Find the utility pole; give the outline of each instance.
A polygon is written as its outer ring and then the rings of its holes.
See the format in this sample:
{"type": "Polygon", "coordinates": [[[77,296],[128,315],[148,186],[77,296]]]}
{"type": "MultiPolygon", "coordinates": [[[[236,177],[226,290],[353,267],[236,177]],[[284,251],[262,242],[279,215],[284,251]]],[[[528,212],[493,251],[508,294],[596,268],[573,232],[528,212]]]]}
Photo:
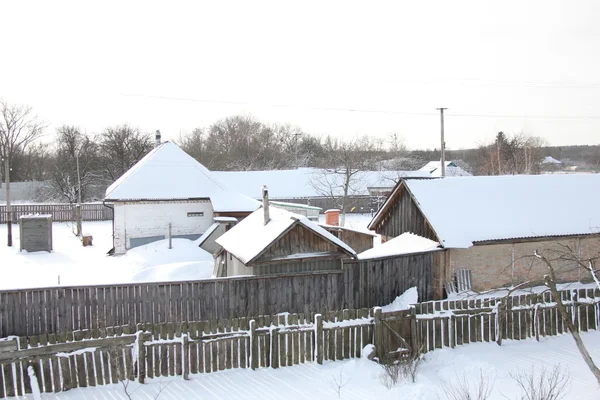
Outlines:
{"type": "Polygon", "coordinates": [[[444,110],[448,109],[446,108],[438,108],[436,109],[440,111],[441,123],[441,176],[444,177],[446,176],[445,159],[445,150],[444,129],[444,110]]]}
{"type": "Polygon", "coordinates": [[[79,164],[79,153],[81,149],[79,149],[76,154],[77,180],[78,178],[78,203],[76,207],[76,212],[77,236],[82,237],[81,204],[82,201],[81,190],[80,169],[79,164]]]}
{"type": "Polygon", "coordinates": [[[7,230],[8,234],[7,239],[7,246],[12,247],[12,214],[10,194],[10,168],[8,154],[8,146],[5,146],[4,151],[4,158],[5,178],[6,200],[7,226],[7,230]]]}

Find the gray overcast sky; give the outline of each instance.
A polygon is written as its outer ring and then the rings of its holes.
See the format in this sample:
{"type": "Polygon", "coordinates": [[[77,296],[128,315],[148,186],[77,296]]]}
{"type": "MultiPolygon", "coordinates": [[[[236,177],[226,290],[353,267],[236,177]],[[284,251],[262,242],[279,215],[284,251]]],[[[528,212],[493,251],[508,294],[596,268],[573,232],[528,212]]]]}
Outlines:
{"type": "Polygon", "coordinates": [[[235,113],[251,114],[266,122],[288,122],[300,126],[308,133],[350,137],[361,133],[384,137],[391,132],[399,133],[410,148],[439,147],[439,120],[435,107],[449,107],[446,128],[448,149],[467,148],[492,139],[497,131],[528,133],[545,138],[550,144],[600,144],[600,0],[532,1],[323,1],[259,1],[169,2],[0,1],[0,36],[2,43],[0,61],[0,96],[11,103],[26,103],[51,124],[49,131],[62,124],[74,124],[95,133],[110,125],[128,122],[150,132],[160,128],[167,139],[235,113]],[[385,112],[350,112],[343,109],[385,112]]]}

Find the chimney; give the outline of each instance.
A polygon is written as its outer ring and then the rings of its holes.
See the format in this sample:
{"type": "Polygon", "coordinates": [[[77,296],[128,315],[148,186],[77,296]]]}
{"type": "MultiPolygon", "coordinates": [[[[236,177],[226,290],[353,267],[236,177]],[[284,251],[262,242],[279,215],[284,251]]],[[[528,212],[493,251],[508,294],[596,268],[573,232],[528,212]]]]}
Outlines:
{"type": "Polygon", "coordinates": [[[262,192],[263,203],[264,219],[264,225],[267,225],[270,220],[269,211],[268,189],[266,185],[263,185],[262,192]]]}
{"type": "Polygon", "coordinates": [[[159,147],[161,144],[161,135],[160,130],[157,130],[155,136],[155,148],[159,147]]]}

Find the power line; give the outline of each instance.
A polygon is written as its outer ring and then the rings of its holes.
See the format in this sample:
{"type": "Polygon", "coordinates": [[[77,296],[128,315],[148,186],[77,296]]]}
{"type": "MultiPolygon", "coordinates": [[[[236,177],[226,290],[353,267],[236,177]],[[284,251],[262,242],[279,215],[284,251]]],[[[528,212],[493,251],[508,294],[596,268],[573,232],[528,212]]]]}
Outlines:
{"type": "MultiPolygon", "coordinates": [[[[165,100],[181,101],[205,103],[216,104],[239,105],[263,107],[283,108],[300,109],[318,111],[350,112],[355,113],[389,114],[406,115],[431,116],[438,116],[438,113],[430,112],[399,111],[397,110],[383,110],[354,108],[320,107],[299,105],[287,104],[274,104],[236,101],[201,99],[165,96],[133,94],[122,94],[123,96],[132,97],[138,97],[165,100]]],[[[445,116],[452,117],[494,118],[541,119],[588,120],[593,120],[600,119],[600,115],[579,115],[575,116],[557,115],[500,114],[450,113],[445,116]]]]}

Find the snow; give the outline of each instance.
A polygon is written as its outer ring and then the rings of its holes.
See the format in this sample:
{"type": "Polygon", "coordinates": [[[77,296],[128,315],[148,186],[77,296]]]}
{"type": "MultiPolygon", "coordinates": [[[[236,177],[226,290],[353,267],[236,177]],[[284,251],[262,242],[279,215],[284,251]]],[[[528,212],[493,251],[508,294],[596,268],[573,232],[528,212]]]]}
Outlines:
{"type": "MultiPolygon", "coordinates": [[[[73,227],[71,223],[53,223],[53,253],[37,252],[33,253],[19,252],[19,226],[13,226],[13,248],[6,247],[4,240],[0,246],[0,289],[12,289],[56,286],[59,281],[62,286],[143,282],[205,279],[212,277],[214,260],[212,256],[187,239],[172,239],[173,249],[168,250],[168,240],[159,241],[132,249],[122,256],[106,256],[107,251],[112,248],[112,226],[110,220],[100,222],[83,222],[84,230],[91,233],[94,238],[94,246],[83,247],[80,240],[73,234],[73,227]]],[[[7,238],[7,227],[3,223],[0,227],[0,238],[7,238]]]]}
{"type": "MultiPolygon", "coordinates": [[[[445,161],[445,172],[446,176],[472,176],[472,174],[457,166],[454,162],[450,161],[445,161]]],[[[419,171],[425,171],[429,172],[431,177],[441,177],[441,161],[429,161],[426,165],[422,167],[419,171]]]]}
{"type": "Polygon", "coordinates": [[[206,168],[173,143],[166,142],[150,152],[122,176],[107,188],[105,197],[106,201],[194,199],[210,198],[213,208],[215,212],[250,212],[256,210],[260,204],[255,200],[231,190],[221,182],[206,168]]]}
{"type": "Polygon", "coordinates": [[[562,162],[550,156],[546,156],[542,161],[543,164],[562,164],[562,162]]]}
{"type": "Polygon", "coordinates": [[[262,208],[254,212],[217,239],[216,242],[226,250],[232,254],[245,264],[252,261],[256,257],[277,238],[291,227],[297,221],[305,227],[345,250],[349,254],[353,256],[357,254],[349,246],[317,224],[310,221],[305,217],[273,206],[269,208],[270,219],[267,225],[264,224],[264,211],[262,208]]]}
{"type": "Polygon", "coordinates": [[[504,239],[588,234],[600,232],[600,208],[597,200],[600,196],[600,174],[567,174],[565,175],[535,175],[456,177],[426,180],[407,180],[405,183],[415,198],[421,210],[446,248],[467,248],[472,246],[473,242],[504,239]]]}
{"type": "Polygon", "coordinates": [[[416,287],[412,287],[407,289],[404,293],[399,296],[391,303],[382,307],[382,312],[390,312],[395,311],[408,310],[411,305],[418,303],[418,292],[416,287]]]}
{"type": "MultiPolygon", "coordinates": [[[[214,176],[227,185],[252,198],[262,198],[261,187],[268,185],[270,197],[274,199],[284,199],[308,197],[318,197],[323,196],[322,191],[318,190],[319,184],[315,189],[315,182],[323,175],[324,170],[312,168],[300,168],[292,170],[250,171],[211,171],[214,176]]],[[[365,171],[357,173],[352,190],[352,195],[369,195],[369,188],[393,188],[399,177],[425,178],[430,176],[429,172],[419,171],[365,171]]],[[[338,189],[334,187],[339,185],[339,190],[336,195],[341,194],[341,175],[332,174],[328,181],[333,182],[334,192],[338,189]]]]}
{"type": "MultiPolygon", "coordinates": [[[[364,358],[342,361],[326,362],[322,365],[310,363],[276,369],[264,368],[253,371],[249,369],[235,369],[206,374],[191,374],[188,381],[178,377],[147,379],[144,385],[131,381],[127,390],[137,399],[156,398],[157,393],[162,390],[158,398],[218,400],[243,398],[249,400],[312,399],[316,400],[338,398],[336,380],[346,382],[340,391],[339,399],[367,399],[394,400],[403,398],[417,400],[446,400],[441,383],[449,383],[465,375],[470,382],[482,372],[489,377],[494,386],[489,400],[499,400],[521,398],[522,393],[509,373],[535,371],[538,375],[543,368],[550,370],[556,366],[570,373],[571,379],[566,399],[590,400],[600,398],[600,391],[596,381],[582,359],[570,335],[544,338],[538,343],[534,339],[519,341],[504,340],[502,346],[491,343],[477,343],[433,351],[425,355],[415,383],[403,380],[389,390],[380,382],[384,370],[374,362],[364,358]]],[[[121,383],[102,386],[81,388],[55,394],[42,394],[42,398],[53,398],[65,400],[95,399],[100,400],[127,400],[121,383]]],[[[582,337],[594,360],[600,359],[600,332],[582,333],[582,337]]],[[[26,395],[25,399],[34,399],[33,395],[26,395]]],[[[362,353],[367,355],[369,349],[365,348],[362,353]]]]}
{"type": "Polygon", "coordinates": [[[405,232],[399,236],[365,251],[357,255],[358,259],[362,260],[387,257],[405,254],[411,254],[431,251],[440,250],[439,243],[431,240],[411,233],[405,232]]]}
{"type": "MultiPolygon", "coordinates": [[[[458,293],[449,294],[446,300],[458,300],[494,298],[498,298],[507,296],[510,288],[499,288],[497,289],[493,289],[489,291],[479,293],[470,291],[458,293]]],[[[588,283],[574,282],[569,282],[565,283],[558,283],[556,288],[560,291],[570,289],[597,289],[598,287],[595,282],[588,283]]],[[[512,292],[513,296],[525,295],[534,293],[538,294],[549,290],[546,286],[541,285],[533,287],[518,289],[512,292]]]]}
{"type": "Polygon", "coordinates": [[[196,245],[201,246],[219,226],[220,225],[218,222],[214,222],[198,239],[195,242],[196,245]]]}

